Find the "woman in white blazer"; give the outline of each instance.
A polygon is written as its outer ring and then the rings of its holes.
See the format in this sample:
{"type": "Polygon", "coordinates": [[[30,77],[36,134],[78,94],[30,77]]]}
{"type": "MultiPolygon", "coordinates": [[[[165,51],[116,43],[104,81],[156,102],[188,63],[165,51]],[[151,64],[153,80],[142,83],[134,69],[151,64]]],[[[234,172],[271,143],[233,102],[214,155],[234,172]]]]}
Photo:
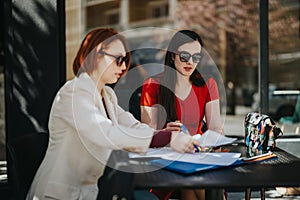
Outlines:
{"type": "Polygon", "coordinates": [[[148,126],[137,121],[130,113],[123,110],[118,104],[116,96],[113,90],[105,84],[114,84],[126,71],[130,63],[130,54],[125,39],[113,29],[95,29],[87,34],[82,43],[73,64],[73,71],[76,77],[65,84],[58,92],[54,100],[51,110],[49,120],[49,131],[50,135],[48,147],[45,157],[36,174],[30,189],[27,195],[27,200],[56,199],[70,200],[77,199],[84,199],[91,200],[96,199],[98,193],[97,182],[101,176],[111,152],[116,149],[123,149],[136,152],[145,152],[151,143],[156,138],[163,137],[168,139],[172,148],[180,152],[194,152],[194,144],[199,145],[198,142],[193,140],[191,136],[172,132],[161,134],[148,126]]]}

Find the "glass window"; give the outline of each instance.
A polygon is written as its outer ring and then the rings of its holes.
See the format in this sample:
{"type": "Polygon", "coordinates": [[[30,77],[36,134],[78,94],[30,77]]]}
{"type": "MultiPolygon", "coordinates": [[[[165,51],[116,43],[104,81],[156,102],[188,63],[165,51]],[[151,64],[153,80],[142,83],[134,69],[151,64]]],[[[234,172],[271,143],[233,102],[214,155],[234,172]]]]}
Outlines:
{"type": "MultiPolygon", "coordinates": [[[[208,1],[162,0],[151,0],[141,1],[137,0],[119,1],[78,1],[78,9],[71,12],[76,12],[85,20],[78,20],[78,26],[66,23],[66,28],[75,31],[73,27],[78,27],[76,37],[67,34],[67,44],[74,44],[67,47],[68,68],[72,67],[72,60],[75,55],[74,49],[78,48],[78,42],[87,31],[98,26],[113,27],[120,32],[129,31],[128,38],[133,49],[145,41],[150,39],[152,32],[147,28],[151,27],[166,28],[172,30],[191,29],[197,32],[202,36],[206,49],[220,72],[226,92],[226,107],[223,112],[227,113],[226,118],[234,121],[235,126],[229,128],[227,134],[237,134],[243,137],[243,116],[250,111],[259,110],[258,81],[259,14],[258,1],[222,1],[212,0],[208,1]],[[105,19],[104,12],[110,17],[105,19]]],[[[297,95],[288,93],[288,91],[299,91],[300,58],[299,13],[299,0],[286,1],[282,0],[269,0],[269,7],[269,102],[269,113],[278,123],[281,117],[292,117],[297,111],[296,107],[297,95]],[[284,90],[282,94],[277,93],[284,90]]],[[[299,126],[294,124],[290,131],[294,133],[299,131],[299,126]]],[[[70,11],[67,6],[67,23],[70,11]]]]}
{"type": "Polygon", "coordinates": [[[291,1],[270,1],[269,6],[269,48],[270,56],[269,60],[270,66],[269,75],[270,79],[269,92],[269,111],[273,118],[282,122],[286,125],[289,123],[295,123],[300,121],[297,116],[297,112],[300,113],[296,109],[297,96],[299,95],[300,87],[299,77],[300,71],[300,43],[299,20],[299,1],[293,0],[291,1]]]}

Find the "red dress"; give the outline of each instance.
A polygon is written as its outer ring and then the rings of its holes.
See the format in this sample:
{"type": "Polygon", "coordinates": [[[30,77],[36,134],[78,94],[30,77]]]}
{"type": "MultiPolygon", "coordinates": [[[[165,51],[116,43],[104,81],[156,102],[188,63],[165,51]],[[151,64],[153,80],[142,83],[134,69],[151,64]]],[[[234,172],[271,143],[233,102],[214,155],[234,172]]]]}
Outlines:
{"type": "MultiPolygon", "coordinates": [[[[176,113],[179,121],[183,123],[188,128],[191,135],[200,134],[204,134],[201,130],[202,125],[202,121],[204,117],[205,111],[205,106],[208,102],[219,99],[219,94],[216,81],[212,78],[209,78],[204,86],[199,87],[192,84],[192,88],[188,96],[183,100],[175,96],[176,100],[176,113]]],[[[142,92],[140,102],[140,106],[148,106],[150,107],[158,103],[159,91],[159,86],[160,78],[150,78],[145,81],[142,88],[142,92]]],[[[161,147],[166,145],[170,142],[171,132],[161,132],[154,136],[150,145],[150,147],[161,147]]],[[[150,192],[152,192],[161,200],[165,200],[169,199],[172,194],[173,190],[163,189],[154,189],[150,192]]]]}
{"type": "MultiPolygon", "coordinates": [[[[175,96],[176,100],[176,111],[178,119],[181,122],[187,127],[191,135],[200,134],[204,134],[201,130],[202,125],[202,121],[204,117],[205,113],[205,106],[208,102],[219,99],[219,94],[217,84],[213,78],[209,78],[204,86],[200,86],[200,87],[193,85],[191,90],[188,96],[183,100],[175,96]]],[[[150,107],[158,103],[159,84],[160,80],[159,78],[149,78],[144,82],[140,102],[140,106],[148,106],[150,107]]]]}

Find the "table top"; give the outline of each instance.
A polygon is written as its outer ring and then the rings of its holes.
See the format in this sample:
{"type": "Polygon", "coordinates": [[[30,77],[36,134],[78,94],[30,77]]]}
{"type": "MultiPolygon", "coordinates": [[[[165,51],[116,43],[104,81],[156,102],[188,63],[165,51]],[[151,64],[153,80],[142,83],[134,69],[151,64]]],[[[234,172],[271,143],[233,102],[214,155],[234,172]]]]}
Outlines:
{"type": "MultiPolygon", "coordinates": [[[[245,164],[238,166],[232,166],[205,171],[198,172],[186,175],[159,168],[155,166],[147,164],[146,162],[135,163],[130,167],[138,169],[136,171],[151,171],[144,173],[136,173],[134,176],[134,188],[138,189],[155,188],[245,188],[252,187],[250,188],[261,187],[285,187],[300,186],[300,159],[278,148],[276,148],[274,153],[277,155],[278,159],[254,163],[245,164]]],[[[224,147],[227,148],[232,152],[240,152],[245,157],[246,148],[243,143],[235,143],[224,147]]]]}

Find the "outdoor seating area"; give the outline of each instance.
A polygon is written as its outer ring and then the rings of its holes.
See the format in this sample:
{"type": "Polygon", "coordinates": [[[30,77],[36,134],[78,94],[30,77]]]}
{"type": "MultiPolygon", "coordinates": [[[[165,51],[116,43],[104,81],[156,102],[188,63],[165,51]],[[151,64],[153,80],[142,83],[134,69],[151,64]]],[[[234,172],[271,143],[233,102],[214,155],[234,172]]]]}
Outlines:
{"type": "Polygon", "coordinates": [[[0,200],[64,199],[85,199],[89,200],[124,199],[140,200],[148,194],[163,200],[211,200],[278,200],[300,200],[300,84],[299,80],[300,68],[300,0],[278,0],[237,1],[209,0],[201,1],[167,0],[25,0],[1,0],[0,6],[0,200]],[[155,191],[163,189],[169,194],[164,197],[155,191]]]}

